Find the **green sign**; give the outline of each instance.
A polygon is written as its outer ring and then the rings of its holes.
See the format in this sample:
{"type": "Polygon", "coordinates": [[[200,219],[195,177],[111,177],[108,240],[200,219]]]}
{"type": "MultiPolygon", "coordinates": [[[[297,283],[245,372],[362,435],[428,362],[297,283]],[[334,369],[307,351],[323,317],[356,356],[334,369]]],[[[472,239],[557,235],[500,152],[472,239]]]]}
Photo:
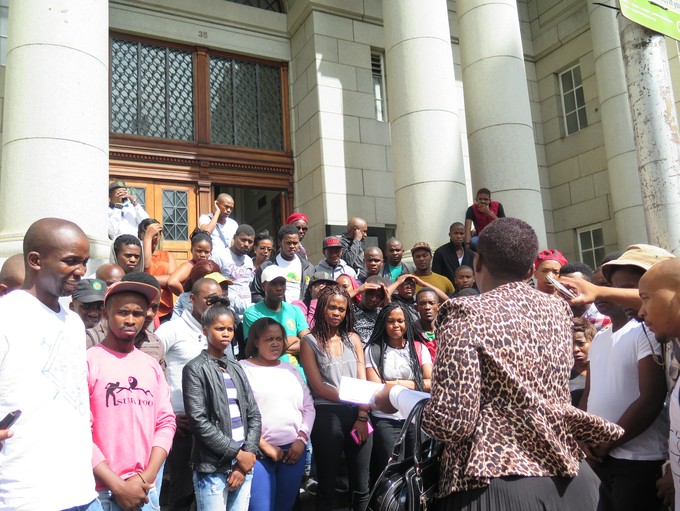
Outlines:
{"type": "Polygon", "coordinates": [[[620,0],[620,5],[622,14],[631,21],[672,38],[676,40],[680,40],[680,0],[620,0]]]}

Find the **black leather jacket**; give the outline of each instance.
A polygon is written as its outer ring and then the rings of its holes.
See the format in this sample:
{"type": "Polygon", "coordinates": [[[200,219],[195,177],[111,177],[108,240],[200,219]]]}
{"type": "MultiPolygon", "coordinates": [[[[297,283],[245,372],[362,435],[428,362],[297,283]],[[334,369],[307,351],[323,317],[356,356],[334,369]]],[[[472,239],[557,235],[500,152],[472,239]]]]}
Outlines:
{"type": "Polygon", "coordinates": [[[204,350],[201,354],[186,364],[183,370],[183,397],[185,408],[193,434],[193,446],[191,456],[191,465],[196,471],[208,473],[225,473],[232,467],[232,462],[240,449],[260,455],[258,447],[261,431],[261,417],[246,376],[240,365],[224,356],[220,359],[213,358],[204,350]],[[242,447],[231,438],[231,422],[222,369],[226,369],[236,387],[245,437],[242,447]]]}

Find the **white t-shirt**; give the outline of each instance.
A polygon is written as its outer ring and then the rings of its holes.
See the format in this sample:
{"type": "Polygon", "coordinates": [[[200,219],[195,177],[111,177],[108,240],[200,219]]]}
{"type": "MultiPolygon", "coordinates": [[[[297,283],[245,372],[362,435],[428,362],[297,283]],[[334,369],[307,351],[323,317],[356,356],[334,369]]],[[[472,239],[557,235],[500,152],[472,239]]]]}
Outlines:
{"type": "Polygon", "coordinates": [[[166,376],[170,389],[170,397],[173,410],[177,414],[185,414],[182,390],[182,371],[187,362],[198,356],[207,346],[207,340],[198,321],[193,316],[191,310],[185,310],[179,318],[164,323],[154,332],[162,343],[165,351],[166,366],[166,376]]]}
{"type": "Polygon", "coordinates": [[[236,293],[249,307],[252,302],[251,297],[250,285],[254,277],[254,267],[252,259],[247,255],[238,256],[229,249],[224,249],[212,253],[211,259],[217,263],[220,267],[223,275],[235,283],[229,286],[229,294],[236,293]]]}
{"type": "MultiPolygon", "coordinates": [[[[212,242],[213,246],[212,250],[215,252],[224,249],[228,249],[231,245],[231,241],[238,227],[238,223],[230,217],[227,217],[225,224],[220,224],[219,220],[211,234],[212,242]]],[[[199,218],[198,225],[201,226],[210,223],[213,218],[213,213],[201,215],[199,218]]]]}
{"type": "MultiPolygon", "coordinates": [[[[377,368],[379,365],[372,355],[370,345],[365,348],[365,360],[366,368],[375,368],[384,380],[410,380],[414,379],[414,375],[410,365],[411,354],[408,344],[402,349],[396,349],[386,345],[383,355],[384,359],[382,374],[377,368]]],[[[372,414],[378,417],[400,420],[406,418],[399,412],[388,414],[373,409],[372,414]]],[[[429,351],[421,342],[421,365],[432,364],[432,359],[429,351]]]]}
{"type": "Polygon", "coordinates": [[[286,261],[279,253],[276,257],[276,264],[287,271],[287,281],[285,295],[285,301],[289,303],[303,298],[300,294],[302,274],[302,264],[299,258],[295,256],[292,261],[286,261]]]}
{"type": "MultiPolygon", "coordinates": [[[[640,360],[651,355],[661,353],[660,345],[652,335],[646,336],[641,323],[631,319],[624,327],[615,332],[610,328],[599,332],[592,341],[589,353],[589,364],[590,387],[586,412],[605,418],[616,423],[626,410],[639,396],[639,377],[638,364],[640,360]]],[[[665,408],[646,431],[610,452],[611,456],[618,459],[639,460],[666,460],[668,433],[668,412],[665,408]]]]}
{"type": "Polygon", "coordinates": [[[0,453],[0,510],[30,510],[43,511],[60,510],[87,504],[96,498],[95,485],[92,469],[92,443],[85,349],[85,328],[77,314],[63,307],[57,314],[25,291],[15,290],[0,301],[0,419],[13,410],[20,409],[23,413],[12,428],[14,436],[6,441],[0,453]]]}

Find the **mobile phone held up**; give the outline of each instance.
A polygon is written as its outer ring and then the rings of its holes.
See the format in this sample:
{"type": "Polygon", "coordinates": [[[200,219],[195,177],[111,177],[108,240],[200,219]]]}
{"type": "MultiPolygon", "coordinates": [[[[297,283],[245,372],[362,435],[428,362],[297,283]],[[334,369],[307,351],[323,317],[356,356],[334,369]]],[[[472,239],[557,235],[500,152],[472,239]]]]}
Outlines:
{"type": "Polygon", "coordinates": [[[576,298],[576,294],[574,294],[571,290],[566,287],[551,275],[547,275],[547,279],[559,292],[565,296],[570,299],[576,298]]]}
{"type": "Polygon", "coordinates": [[[10,429],[14,423],[18,420],[21,415],[21,410],[16,410],[7,414],[0,422],[0,430],[10,429]]]}
{"type": "MultiPolygon", "coordinates": [[[[356,428],[352,429],[351,434],[352,438],[357,445],[361,444],[362,442],[359,437],[359,436],[357,431],[356,428]]],[[[370,423],[369,421],[367,424],[368,431],[368,435],[369,435],[373,432],[373,428],[370,423]]]]}

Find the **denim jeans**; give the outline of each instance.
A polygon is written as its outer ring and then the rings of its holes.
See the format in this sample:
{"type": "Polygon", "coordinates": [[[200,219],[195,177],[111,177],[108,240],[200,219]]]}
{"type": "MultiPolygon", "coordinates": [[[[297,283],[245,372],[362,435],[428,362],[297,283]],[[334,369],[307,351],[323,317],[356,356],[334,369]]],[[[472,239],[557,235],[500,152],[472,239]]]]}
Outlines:
{"type": "MultiPolygon", "coordinates": [[[[115,500],[110,490],[103,490],[99,492],[98,500],[101,504],[102,511],[125,511],[115,500]]],[[[156,511],[160,510],[159,497],[159,492],[155,487],[150,489],[148,494],[149,502],[139,509],[143,511],[156,511]]]]}
{"type": "MultiPolygon", "coordinates": [[[[270,458],[258,459],[255,465],[251,490],[250,511],[290,511],[294,506],[298,495],[305,466],[306,450],[295,464],[286,464],[282,462],[275,462],[270,458]]],[[[281,446],[282,449],[288,449],[291,444],[281,446]]]]}
{"type": "Polygon", "coordinates": [[[234,490],[229,491],[226,483],[228,473],[205,473],[194,471],[193,476],[193,480],[197,507],[197,511],[247,511],[249,506],[251,484],[253,476],[252,472],[246,475],[245,480],[241,486],[234,490]]]}
{"type": "Polygon", "coordinates": [[[96,499],[91,502],[87,504],[70,508],[62,511],[102,511],[102,507],[98,499],[96,499]]]}

